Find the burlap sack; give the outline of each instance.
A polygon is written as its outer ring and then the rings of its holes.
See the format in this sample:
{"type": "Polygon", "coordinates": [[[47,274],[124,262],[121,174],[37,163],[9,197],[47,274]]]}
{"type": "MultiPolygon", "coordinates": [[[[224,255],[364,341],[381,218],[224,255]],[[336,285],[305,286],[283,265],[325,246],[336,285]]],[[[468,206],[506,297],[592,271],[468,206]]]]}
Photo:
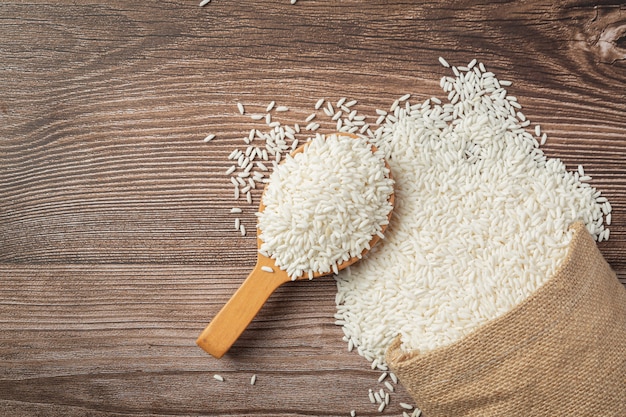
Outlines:
{"type": "Polygon", "coordinates": [[[423,354],[401,352],[399,338],[387,350],[387,362],[427,417],[515,417],[626,416],[626,290],[604,259],[583,224],[577,222],[567,258],[558,272],[530,297],[508,313],[488,323],[454,344],[423,354]]]}

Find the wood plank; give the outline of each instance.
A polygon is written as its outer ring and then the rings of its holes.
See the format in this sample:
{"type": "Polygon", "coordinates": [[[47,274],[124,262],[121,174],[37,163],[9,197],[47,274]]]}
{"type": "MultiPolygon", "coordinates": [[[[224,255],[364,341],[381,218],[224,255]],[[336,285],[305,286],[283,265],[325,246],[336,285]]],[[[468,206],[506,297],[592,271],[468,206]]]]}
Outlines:
{"type": "MultiPolygon", "coordinates": [[[[243,101],[256,112],[275,99],[293,109],[283,118],[287,124],[305,119],[318,97],[356,97],[371,122],[374,108],[388,106],[394,98],[409,91],[419,100],[439,93],[436,85],[443,72],[436,60],[437,54],[447,54],[451,62],[462,63],[477,55],[501,76],[517,81],[510,90],[526,106],[525,113],[551,135],[545,152],[563,159],[572,167],[582,162],[616,208],[614,240],[624,243],[621,227],[626,161],[626,106],[622,60],[612,65],[597,63],[583,46],[567,40],[581,36],[577,23],[591,24],[599,10],[583,6],[554,7],[520,5],[505,11],[495,3],[464,11],[465,3],[399,6],[339,4],[331,15],[326,8],[306,4],[287,9],[295,18],[285,21],[286,5],[253,1],[246,12],[213,5],[206,10],[165,4],[122,7],[122,3],[72,5],[62,9],[47,5],[30,7],[17,3],[3,4],[8,51],[1,77],[21,80],[3,87],[4,124],[0,133],[7,141],[2,153],[2,248],[0,260],[7,262],[174,262],[215,264],[213,259],[229,258],[232,247],[212,258],[206,255],[229,236],[225,213],[232,203],[230,186],[222,174],[228,165],[225,157],[254,124],[236,114],[235,101],[243,101]],[[205,147],[200,139],[212,131],[219,139],[205,147]],[[34,44],[26,40],[45,38],[47,42],[34,44]],[[554,43],[568,48],[554,51],[554,43]],[[387,41],[397,47],[382,48],[387,41]],[[29,45],[25,52],[16,46],[29,45]],[[488,40],[497,37],[498,46],[488,40]]],[[[624,251],[614,252],[610,244],[607,257],[617,263],[624,251]]],[[[619,8],[606,5],[604,14],[619,14],[619,8]]],[[[255,224],[252,213],[244,215],[249,226],[255,224]]],[[[248,255],[254,248],[238,241],[248,255]]]]}
{"type": "MultiPolygon", "coordinates": [[[[285,284],[273,295],[255,320],[225,357],[219,360],[212,358],[195,345],[195,338],[242,281],[231,278],[235,273],[243,277],[248,268],[211,268],[171,265],[51,265],[32,267],[0,265],[0,319],[3,330],[0,336],[0,409],[25,414],[31,409],[43,414],[50,408],[63,407],[64,415],[82,415],[86,412],[152,415],[174,414],[229,415],[347,415],[351,409],[375,412],[367,397],[368,389],[383,387],[376,382],[380,372],[370,370],[366,360],[347,350],[341,329],[333,324],[335,283],[330,279],[285,284]],[[223,384],[212,378],[216,372],[226,378],[223,384]],[[249,385],[253,373],[258,377],[256,386],[249,385]]],[[[400,388],[394,397],[396,415],[401,401],[410,402],[406,393],[400,388]]]]}
{"type": "MultiPolygon", "coordinates": [[[[195,338],[239,285],[249,268],[166,265],[97,265],[53,264],[34,266],[2,264],[0,268],[0,401],[0,410],[9,415],[138,415],[147,416],[183,414],[223,416],[253,415],[270,416],[312,415],[345,416],[354,408],[361,415],[376,412],[367,397],[368,390],[383,388],[377,381],[380,372],[371,370],[366,360],[346,348],[341,329],[334,325],[334,281],[325,277],[313,282],[293,282],[279,288],[232,349],[220,360],[212,358],[194,344],[195,338]],[[217,373],[226,378],[223,384],[212,377],[217,373]],[[255,387],[249,384],[253,374],[258,378],[255,387]]],[[[384,415],[399,415],[399,402],[411,403],[411,398],[399,385],[384,415]]],[[[625,285],[626,271],[618,271],[625,285]]]]}

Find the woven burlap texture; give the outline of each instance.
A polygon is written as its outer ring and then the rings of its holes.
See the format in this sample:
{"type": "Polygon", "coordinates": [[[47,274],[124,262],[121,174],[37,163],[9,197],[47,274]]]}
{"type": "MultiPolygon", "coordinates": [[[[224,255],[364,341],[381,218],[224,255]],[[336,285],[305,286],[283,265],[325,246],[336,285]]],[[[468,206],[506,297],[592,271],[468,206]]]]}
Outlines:
{"type": "Polygon", "coordinates": [[[427,417],[503,417],[626,416],[626,290],[602,256],[592,238],[582,223],[576,223],[567,256],[557,273],[527,299],[506,314],[485,324],[469,335],[453,344],[423,354],[402,352],[399,338],[388,348],[386,361],[427,417]]]}

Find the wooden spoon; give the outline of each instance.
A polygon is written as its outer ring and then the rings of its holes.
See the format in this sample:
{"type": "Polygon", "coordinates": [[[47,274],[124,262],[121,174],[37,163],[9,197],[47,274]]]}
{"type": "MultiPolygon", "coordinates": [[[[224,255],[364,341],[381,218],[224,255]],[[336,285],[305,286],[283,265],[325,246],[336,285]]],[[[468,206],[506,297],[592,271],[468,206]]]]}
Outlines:
{"type": "MultiPolygon", "coordinates": [[[[238,338],[253,319],[270,296],[280,285],[292,281],[291,277],[283,270],[276,266],[274,259],[265,256],[257,252],[257,262],[253,270],[239,288],[199,336],[196,342],[201,348],[216,358],[221,358],[238,338]],[[268,272],[270,268],[274,272],[268,272]]],[[[338,265],[338,270],[344,269],[359,260],[359,257],[355,256],[338,265]]],[[[396,195],[392,193],[389,198],[392,208],[387,216],[390,220],[396,195]]],[[[371,249],[381,238],[375,234],[369,243],[371,249]]],[[[303,152],[307,144],[305,144],[295,150],[291,155],[303,152]]],[[[327,273],[314,273],[315,278],[333,273],[327,273]]],[[[309,279],[306,273],[298,278],[298,280],[309,279]]],[[[263,242],[257,236],[257,245],[259,249],[263,242]]],[[[339,133],[343,136],[358,137],[352,134],[339,133]]],[[[261,201],[259,212],[263,211],[265,207],[261,201]]],[[[361,258],[369,251],[366,249],[361,254],[361,258]]],[[[386,229],[387,225],[382,225],[382,234],[386,229]]],[[[376,152],[376,148],[372,145],[372,151],[376,152]]],[[[389,170],[389,165],[385,162],[386,166],[389,170]]],[[[391,179],[391,170],[388,175],[391,179]]]]}

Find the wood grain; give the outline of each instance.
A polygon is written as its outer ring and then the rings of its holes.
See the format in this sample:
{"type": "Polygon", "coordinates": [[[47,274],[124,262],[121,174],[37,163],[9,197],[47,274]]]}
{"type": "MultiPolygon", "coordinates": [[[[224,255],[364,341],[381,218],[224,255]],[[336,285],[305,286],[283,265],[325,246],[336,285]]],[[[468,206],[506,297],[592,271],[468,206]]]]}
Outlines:
{"type": "MultiPolygon", "coordinates": [[[[0,408],[7,415],[27,415],[32,408],[43,414],[55,406],[68,406],[61,415],[83,415],[88,412],[131,414],[272,415],[346,415],[352,408],[371,409],[366,391],[375,385],[378,372],[370,370],[364,358],[347,352],[340,328],[333,325],[334,297],[327,297],[335,288],[330,279],[285,284],[275,292],[256,319],[224,358],[213,359],[195,345],[195,339],[209,317],[216,313],[241,281],[232,278],[235,273],[245,277],[246,268],[219,268],[209,277],[204,267],[137,265],[55,265],[37,267],[7,266],[0,269],[2,300],[0,314],[2,318],[0,384],[0,408]],[[225,377],[224,384],[212,379],[216,372],[225,377]],[[259,381],[252,387],[249,380],[256,373],[259,381]]],[[[401,391],[396,398],[410,401],[401,391]]]]}
{"type": "MultiPolygon", "coordinates": [[[[500,1],[378,2],[301,0],[292,7],[287,0],[214,1],[203,9],[194,1],[127,2],[7,1],[0,4],[0,320],[0,414],[13,416],[198,415],[225,416],[345,416],[354,408],[362,415],[378,415],[367,399],[367,389],[377,387],[377,375],[359,355],[347,352],[341,330],[333,324],[335,286],[331,280],[288,284],[277,291],[226,357],[216,361],[194,345],[195,338],[255,265],[254,233],[243,237],[234,232],[230,207],[243,206],[242,221],[253,231],[260,190],[254,190],[252,207],[233,200],[226,171],[228,155],[257,123],[237,113],[236,102],[243,102],[249,112],[261,112],[272,99],[291,109],[279,117],[285,124],[302,123],[320,96],[335,100],[345,96],[359,100],[357,107],[373,123],[376,108],[387,108],[395,98],[409,91],[419,101],[439,93],[439,78],[447,74],[437,61],[438,55],[460,65],[476,57],[500,78],[514,81],[508,92],[518,97],[525,115],[549,134],[545,152],[574,168],[580,163],[613,206],[612,238],[598,246],[626,285],[626,7],[619,1],[500,1]],[[218,137],[208,144],[201,141],[210,132],[218,137]],[[220,372],[227,380],[221,384],[211,376],[220,372]],[[258,385],[250,386],[249,377],[258,373],[258,385]]],[[[398,401],[410,401],[402,388],[383,415],[400,415],[398,401]]]]}

